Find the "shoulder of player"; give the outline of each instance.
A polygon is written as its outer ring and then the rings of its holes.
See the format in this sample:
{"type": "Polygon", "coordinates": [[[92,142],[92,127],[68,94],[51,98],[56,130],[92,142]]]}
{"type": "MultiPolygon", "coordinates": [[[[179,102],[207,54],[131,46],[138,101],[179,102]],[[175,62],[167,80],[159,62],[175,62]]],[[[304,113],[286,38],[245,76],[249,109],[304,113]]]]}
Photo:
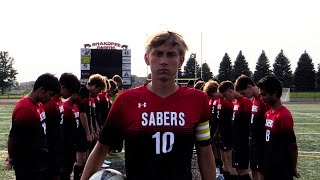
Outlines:
{"type": "Polygon", "coordinates": [[[279,116],[284,117],[289,117],[287,116],[292,117],[290,110],[286,107],[284,106],[282,106],[280,110],[279,108],[279,116]]]}

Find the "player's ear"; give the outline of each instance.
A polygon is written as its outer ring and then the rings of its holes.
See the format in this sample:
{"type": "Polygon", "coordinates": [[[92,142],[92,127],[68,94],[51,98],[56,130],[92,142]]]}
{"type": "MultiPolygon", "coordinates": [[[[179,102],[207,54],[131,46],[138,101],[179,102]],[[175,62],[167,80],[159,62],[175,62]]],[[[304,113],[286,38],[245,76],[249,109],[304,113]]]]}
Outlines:
{"type": "Polygon", "coordinates": [[[145,63],[148,65],[150,65],[148,54],[146,53],[144,56],[145,63]]]}
{"type": "Polygon", "coordinates": [[[179,68],[181,68],[184,62],[185,57],[183,55],[180,59],[179,68]]]}

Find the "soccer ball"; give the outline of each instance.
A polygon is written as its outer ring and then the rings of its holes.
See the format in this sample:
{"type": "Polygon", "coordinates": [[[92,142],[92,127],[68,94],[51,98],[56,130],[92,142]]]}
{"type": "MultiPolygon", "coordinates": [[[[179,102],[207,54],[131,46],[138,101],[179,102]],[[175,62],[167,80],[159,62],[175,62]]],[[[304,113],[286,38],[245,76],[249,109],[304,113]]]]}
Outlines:
{"type": "Polygon", "coordinates": [[[121,172],[120,172],[116,170],[112,169],[108,168],[110,169],[104,169],[97,172],[91,176],[89,180],[124,180],[124,177],[121,172]]]}

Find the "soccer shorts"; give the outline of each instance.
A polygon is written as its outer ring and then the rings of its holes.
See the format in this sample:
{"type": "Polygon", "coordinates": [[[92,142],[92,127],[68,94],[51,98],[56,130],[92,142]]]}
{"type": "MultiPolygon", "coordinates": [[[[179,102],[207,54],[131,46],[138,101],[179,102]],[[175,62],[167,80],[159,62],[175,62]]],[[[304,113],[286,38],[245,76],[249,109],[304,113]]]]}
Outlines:
{"type": "Polygon", "coordinates": [[[232,151],[232,167],[236,168],[237,169],[248,169],[249,167],[249,147],[247,148],[243,147],[245,148],[237,149],[238,150],[234,149],[232,151]]]}
{"type": "Polygon", "coordinates": [[[265,144],[261,143],[250,142],[250,168],[253,170],[263,172],[264,152],[264,145],[265,144]]]}

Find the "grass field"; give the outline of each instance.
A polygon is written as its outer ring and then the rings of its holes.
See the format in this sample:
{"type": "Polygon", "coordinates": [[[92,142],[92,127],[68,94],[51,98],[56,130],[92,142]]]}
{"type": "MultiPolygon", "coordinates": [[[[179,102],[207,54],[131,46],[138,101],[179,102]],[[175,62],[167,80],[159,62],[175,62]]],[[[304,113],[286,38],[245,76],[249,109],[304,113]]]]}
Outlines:
{"type": "MultiPolygon", "coordinates": [[[[299,151],[298,163],[298,167],[300,170],[302,175],[301,180],[315,180],[319,179],[320,173],[320,104],[295,104],[291,103],[286,105],[291,111],[294,118],[295,126],[295,131],[296,133],[299,151]]],[[[14,105],[6,105],[0,104],[0,159],[1,163],[0,170],[0,180],[9,180],[14,179],[14,171],[5,171],[3,168],[4,161],[7,156],[7,140],[10,123],[11,115],[14,105]]]]}

